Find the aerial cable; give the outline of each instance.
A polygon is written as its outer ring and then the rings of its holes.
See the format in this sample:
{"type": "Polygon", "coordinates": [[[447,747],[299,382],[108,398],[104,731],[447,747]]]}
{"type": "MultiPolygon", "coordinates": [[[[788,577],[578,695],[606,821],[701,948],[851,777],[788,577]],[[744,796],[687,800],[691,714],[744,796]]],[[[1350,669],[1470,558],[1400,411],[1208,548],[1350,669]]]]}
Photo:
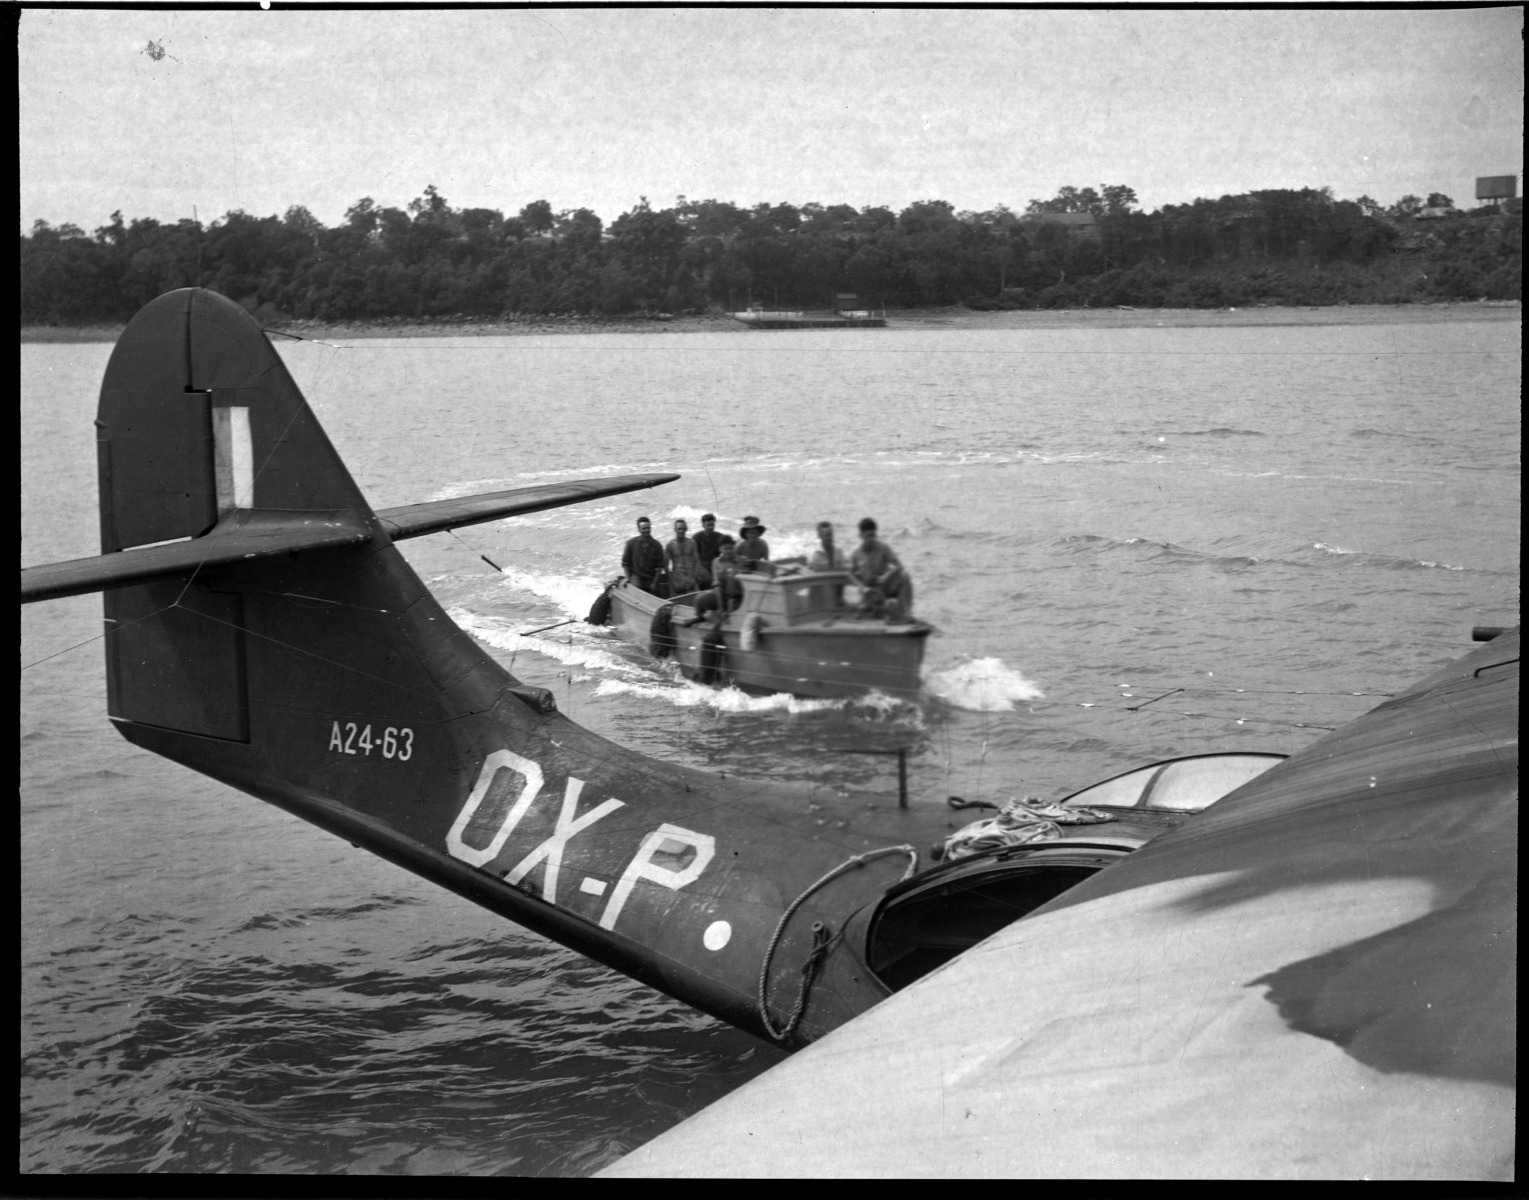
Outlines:
{"type": "Polygon", "coordinates": [[[504,569],[493,560],[458,535],[455,529],[448,528],[444,531],[464,548],[499,573],[504,574],[504,569]]]}
{"type": "Polygon", "coordinates": [[[261,332],[266,335],[284,338],[295,341],[306,342],[324,346],[336,351],[353,348],[329,342],[318,338],[312,338],[279,330],[262,328],[261,332]]]}
{"type": "Polygon", "coordinates": [[[177,602],[135,619],[125,622],[113,621],[113,627],[80,642],[57,651],[31,663],[24,665],[20,668],[23,672],[50,660],[94,643],[123,628],[143,623],[181,605],[177,602]]]}
{"type": "Polygon", "coordinates": [[[721,510],[719,495],[708,469],[703,462],[702,466],[705,473],[714,496],[714,510],[721,510]]]}
{"type": "Polygon", "coordinates": [[[1135,706],[1127,706],[1125,711],[1132,712],[1137,712],[1146,706],[1173,695],[1184,691],[1184,688],[1176,688],[1168,692],[1143,702],[1135,706]]]}

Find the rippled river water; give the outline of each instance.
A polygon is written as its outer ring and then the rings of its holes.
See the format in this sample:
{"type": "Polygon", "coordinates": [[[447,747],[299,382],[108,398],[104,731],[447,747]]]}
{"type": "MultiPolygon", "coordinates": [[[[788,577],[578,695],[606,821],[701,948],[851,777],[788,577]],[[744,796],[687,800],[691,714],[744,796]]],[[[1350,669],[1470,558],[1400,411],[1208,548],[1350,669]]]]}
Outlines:
{"type": "MultiPolygon", "coordinates": [[[[1516,311],[1445,322],[1159,327],[1144,313],[1142,327],[701,333],[288,342],[279,348],[360,485],[377,507],[603,473],[679,471],[685,478],[661,489],[405,543],[405,553],[456,619],[526,681],[554,689],[563,712],[615,740],[668,760],[857,795],[895,791],[895,768],[851,749],[908,747],[912,803],[1066,792],[1151,759],[1217,749],[1293,751],[1469,647],[1469,627],[1518,620],[1521,326],[1516,311]],[[641,513],[659,527],[712,510],[729,531],[745,513],[762,517],[777,557],[810,548],[815,522],[873,516],[918,583],[918,614],[935,624],[920,702],[801,703],[701,690],[582,623],[523,635],[585,613],[641,513]]],[[[98,598],[80,597],[23,609],[21,656],[21,1170],[586,1173],[778,1062],[779,1052],[511,925],[279,811],[127,745],[106,722],[98,598]]],[[[22,346],[23,564],[96,553],[93,416],[108,345],[22,346]]]]}

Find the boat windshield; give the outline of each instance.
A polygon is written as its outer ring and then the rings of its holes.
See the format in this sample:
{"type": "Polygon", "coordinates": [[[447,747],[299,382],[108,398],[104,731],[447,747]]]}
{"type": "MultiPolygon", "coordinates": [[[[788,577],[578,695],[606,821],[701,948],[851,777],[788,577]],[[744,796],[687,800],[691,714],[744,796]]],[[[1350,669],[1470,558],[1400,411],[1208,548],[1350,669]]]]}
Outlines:
{"type": "Polygon", "coordinates": [[[1265,753],[1236,752],[1232,753],[1192,756],[1151,764],[1095,784],[1059,802],[1068,806],[1150,807],[1192,812],[1205,808],[1284,759],[1286,755],[1265,753]]]}
{"type": "Polygon", "coordinates": [[[784,583],[788,619],[794,623],[828,617],[842,607],[842,596],[845,581],[831,577],[816,576],[797,580],[787,579],[784,583]]]}

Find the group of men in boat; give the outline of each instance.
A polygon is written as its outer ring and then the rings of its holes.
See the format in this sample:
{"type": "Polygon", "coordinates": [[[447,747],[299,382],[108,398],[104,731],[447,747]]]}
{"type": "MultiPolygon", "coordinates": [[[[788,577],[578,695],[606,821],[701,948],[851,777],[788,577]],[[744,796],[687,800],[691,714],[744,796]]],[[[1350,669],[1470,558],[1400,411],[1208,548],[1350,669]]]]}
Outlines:
{"type": "Polygon", "coordinates": [[[912,583],[896,554],[878,538],[876,521],[868,516],[859,522],[860,545],[849,555],[835,545],[833,523],[821,520],[817,527],[819,545],[810,556],[798,556],[774,561],[763,535],[767,531],[756,516],[745,516],[736,538],[717,531],[715,514],[707,513],[700,518],[702,531],[690,537],[688,523],[682,518],[673,521],[675,537],[664,546],[653,537],[650,517],[637,518],[638,535],[626,541],[621,564],[625,576],[639,589],[665,598],[695,595],[695,610],[698,618],[714,610],[721,616],[739,605],[744,591],[738,576],[752,572],[767,575],[805,570],[815,572],[846,571],[861,587],[860,613],[904,621],[911,616],[912,583]]]}

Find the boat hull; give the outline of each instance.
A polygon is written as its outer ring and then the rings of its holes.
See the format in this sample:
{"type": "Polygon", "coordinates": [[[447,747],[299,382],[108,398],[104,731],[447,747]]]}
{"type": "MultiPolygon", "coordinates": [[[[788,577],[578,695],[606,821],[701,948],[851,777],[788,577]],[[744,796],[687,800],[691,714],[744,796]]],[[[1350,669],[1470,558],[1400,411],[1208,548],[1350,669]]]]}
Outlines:
{"type": "Polygon", "coordinates": [[[786,313],[731,313],[731,317],[748,328],[766,330],[775,330],[813,328],[881,328],[886,326],[886,319],[879,317],[856,317],[829,314],[817,315],[786,313]]]}
{"type": "MultiPolygon", "coordinates": [[[[931,627],[920,622],[897,624],[850,617],[802,626],[765,626],[755,635],[753,648],[744,649],[743,611],[730,613],[722,624],[723,651],[709,674],[703,661],[703,639],[714,628],[713,619],[685,625],[695,612],[687,599],[674,602],[671,632],[673,647],[666,656],[674,660],[687,678],[760,692],[781,692],[804,697],[837,698],[876,692],[907,699],[917,693],[924,650],[931,627]]],[[[608,623],[622,640],[635,644],[651,655],[654,616],[667,601],[624,582],[611,585],[608,623]]]]}

